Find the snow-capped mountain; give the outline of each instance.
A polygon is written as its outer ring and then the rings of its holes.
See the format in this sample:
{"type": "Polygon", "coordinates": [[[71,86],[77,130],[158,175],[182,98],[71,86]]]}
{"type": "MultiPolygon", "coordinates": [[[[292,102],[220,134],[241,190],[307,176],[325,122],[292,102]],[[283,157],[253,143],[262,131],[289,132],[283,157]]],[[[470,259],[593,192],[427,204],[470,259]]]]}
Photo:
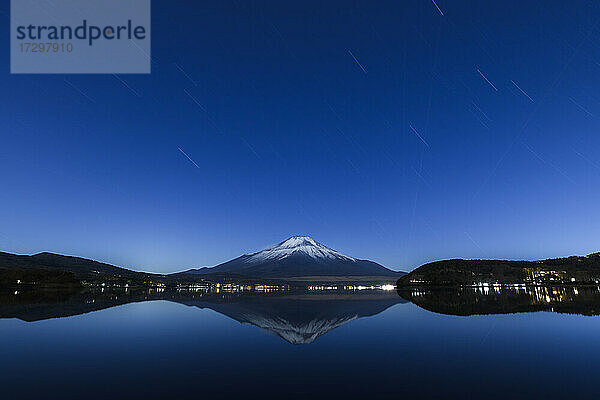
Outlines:
{"type": "Polygon", "coordinates": [[[232,260],[214,267],[187,271],[191,273],[207,274],[212,273],[232,273],[252,277],[282,278],[316,276],[399,276],[399,273],[390,270],[372,261],[356,259],[329,248],[307,236],[294,236],[278,244],[258,252],[244,255],[232,260]]]}
{"type": "Polygon", "coordinates": [[[342,254],[336,251],[331,249],[307,236],[293,236],[283,242],[256,253],[245,255],[245,263],[257,263],[271,260],[281,260],[294,255],[301,255],[309,258],[317,262],[327,260],[336,260],[357,261],[353,258],[342,254]]]}

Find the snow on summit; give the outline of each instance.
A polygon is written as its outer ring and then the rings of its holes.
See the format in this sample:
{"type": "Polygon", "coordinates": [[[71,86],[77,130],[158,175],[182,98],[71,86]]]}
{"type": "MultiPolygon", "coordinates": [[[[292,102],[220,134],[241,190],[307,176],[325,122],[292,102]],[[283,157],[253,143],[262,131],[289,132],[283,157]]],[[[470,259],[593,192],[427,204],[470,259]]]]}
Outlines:
{"type": "Polygon", "coordinates": [[[261,262],[268,260],[281,260],[293,255],[305,256],[315,260],[334,260],[357,261],[353,258],[342,254],[336,251],[331,249],[307,236],[294,236],[276,245],[256,253],[246,255],[244,261],[248,263],[261,262]]]}

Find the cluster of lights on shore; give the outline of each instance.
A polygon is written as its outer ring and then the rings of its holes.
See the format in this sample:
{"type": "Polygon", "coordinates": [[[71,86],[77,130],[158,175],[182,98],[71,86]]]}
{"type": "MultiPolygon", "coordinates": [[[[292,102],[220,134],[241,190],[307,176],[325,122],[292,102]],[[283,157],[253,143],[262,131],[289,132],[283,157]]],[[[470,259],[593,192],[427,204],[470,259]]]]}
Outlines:
{"type": "Polygon", "coordinates": [[[388,291],[395,290],[397,286],[390,284],[386,284],[382,285],[372,285],[368,286],[362,285],[344,285],[340,286],[324,285],[316,285],[308,286],[307,289],[312,291],[313,290],[352,290],[350,291],[357,290],[381,290],[388,291]]]}
{"type": "MultiPolygon", "coordinates": [[[[201,284],[177,285],[177,291],[190,291],[203,292],[214,291],[215,293],[226,292],[259,292],[266,293],[291,290],[293,288],[288,285],[260,284],[246,284],[220,283],[212,284],[205,283],[201,284]]],[[[304,289],[311,291],[343,290],[347,291],[376,290],[391,291],[396,289],[396,286],[391,284],[383,284],[381,285],[309,285],[304,289]]]]}
{"type": "MultiPolygon", "coordinates": [[[[260,292],[265,293],[291,290],[290,285],[284,284],[279,285],[271,284],[246,284],[224,283],[212,283],[204,282],[202,283],[179,284],[174,288],[178,291],[213,292],[217,293],[224,292],[260,292]]],[[[376,290],[391,291],[396,289],[396,285],[390,284],[381,284],[377,285],[310,285],[305,287],[306,290],[313,291],[341,290],[348,291],[376,290]]],[[[103,293],[106,289],[123,288],[126,292],[132,287],[128,284],[110,283],[89,283],[86,286],[99,288],[103,293]]],[[[144,282],[150,291],[160,293],[168,289],[167,285],[161,282],[144,282]]],[[[16,280],[18,285],[24,283],[20,280],[16,280]]],[[[19,292],[15,290],[14,294],[17,295],[19,292]]]]}
{"type": "MultiPolygon", "coordinates": [[[[555,302],[557,303],[570,301],[573,297],[580,296],[580,288],[587,288],[587,290],[594,290],[600,293],[600,286],[596,286],[587,284],[579,288],[575,286],[554,286],[550,287],[541,285],[536,285],[520,283],[511,283],[505,284],[480,282],[470,285],[462,285],[459,290],[470,290],[478,293],[481,295],[490,295],[499,294],[503,291],[514,291],[515,294],[527,295],[531,297],[531,304],[550,303],[555,302]]],[[[414,297],[420,297],[428,295],[432,292],[430,288],[421,286],[412,288],[410,294],[414,297]]],[[[598,280],[594,283],[598,284],[598,280]]],[[[572,279],[571,282],[576,282],[572,279]]]]}

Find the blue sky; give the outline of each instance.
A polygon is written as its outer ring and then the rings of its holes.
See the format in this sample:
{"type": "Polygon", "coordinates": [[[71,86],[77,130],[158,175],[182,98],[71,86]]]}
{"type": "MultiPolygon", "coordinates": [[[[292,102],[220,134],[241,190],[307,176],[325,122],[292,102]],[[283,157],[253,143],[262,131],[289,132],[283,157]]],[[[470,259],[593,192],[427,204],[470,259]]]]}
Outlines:
{"type": "MultiPolygon", "coordinates": [[[[592,1],[523,1],[511,3],[437,0],[442,16],[431,1],[228,2],[152,2],[152,75],[9,75],[9,36],[2,35],[0,118],[0,250],[19,253],[49,251],[88,257],[141,270],[168,272],[218,263],[283,240],[292,235],[307,235],[350,256],[372,259],[394,269],[410,270],[427,261],[453,257],[531,259],[589,253],[600,250],[599,174],[600,58],[600,4],[592,1]]],[[[9,1],[2,1],[0,17],[8,32],[9,1]]]]}

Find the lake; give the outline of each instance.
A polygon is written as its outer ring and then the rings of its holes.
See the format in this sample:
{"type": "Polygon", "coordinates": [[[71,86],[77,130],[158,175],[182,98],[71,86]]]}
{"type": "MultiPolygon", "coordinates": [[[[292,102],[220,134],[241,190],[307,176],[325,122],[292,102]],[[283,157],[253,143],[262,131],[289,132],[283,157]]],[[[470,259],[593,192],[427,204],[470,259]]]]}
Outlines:
{"type": "Polygon", "coordinates": [[[147,398],[219,397],[320,398],[388,396],[398,398],[598,398],[600,346],[599,288],[554,288],[468,289],[439,291],[424,289],[401,291],[339,291],[243,294],[148,291],[137,292],[119,290],[79,293],[4,292],[0,299],[0,380],[3,399],[43,398],[80,399],[140,397],[147,398]]]}

